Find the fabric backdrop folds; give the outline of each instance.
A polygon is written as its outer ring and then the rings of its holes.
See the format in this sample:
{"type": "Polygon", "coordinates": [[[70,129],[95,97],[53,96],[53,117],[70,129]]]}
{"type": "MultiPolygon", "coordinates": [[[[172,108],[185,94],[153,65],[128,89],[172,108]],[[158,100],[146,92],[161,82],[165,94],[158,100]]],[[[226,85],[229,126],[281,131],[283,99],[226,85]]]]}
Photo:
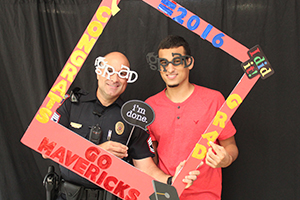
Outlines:
{"type": "MultiPolygon", "coordinates": [[[[223,171],[223,189],[222,200],[242,199],[246,200],[259,199],[281,200],[286,199],[300,199],[299,185],[300,173],[300,151],[299,104],[300,92],[299,65],[300,61],[299,22],[300,17],[299,8],[300,0],[258,0],[221,0],[217,1],[199,0],[175,0],[180,4],[225,33],[249,48],[259,44],[274,68],[276,74],[265,80],[259,80],[232,118],[237,130],[236,138],[240,153],[239,157],[233,165],[223,171]]],[[[49,160],[45,160],[37,153],[20,143],[20,140],[55,80],[95,12],[100,2],[95,0],[0,0],[0,80],[1,86],[0,111],[0,200],[41,200],[46,199],[42,181],[49,165],[55,163],[49,160]]],[[[122,0],[118,6],[122,9],[116,16],[112,17],[86,61],[71,88],[78,86],[92,91],[96,84],[93,64],[96,57],[116,50],[125,53],[130,60],[132,69],[138,72],[140,78],[134,84],[130,84],[122,97],[126,100],[133,99],[143,100],[163,89],[164,85],[157,71],[152,71],[146,61],[147,53],[155,51],[160,40],[169,34],[177,34],[185,37],[190,44],[196,62],[191,74],[191,82],[219,90],[226,98],[243,74],[239,61],[229,55],[170,19],[140,0],[122,0]]]]}

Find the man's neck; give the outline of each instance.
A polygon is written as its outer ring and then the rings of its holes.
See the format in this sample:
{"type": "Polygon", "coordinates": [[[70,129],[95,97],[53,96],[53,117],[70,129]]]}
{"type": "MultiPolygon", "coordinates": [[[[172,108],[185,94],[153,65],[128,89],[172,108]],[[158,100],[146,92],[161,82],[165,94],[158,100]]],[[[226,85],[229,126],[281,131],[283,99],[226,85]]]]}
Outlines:
{"type": "Polygon", "coordinates": [[[183,102],[190,97],[194,90],[194,85],[188,82],[189,83],[183,84],[181,84],[176,87],[168,87],[167,85],[167,88],[165,92],[166,95],[172,102],[177,103],[181,103],[183,102]]]}
{"type": "Polygon", "coordinates": [[[111,99],[113,98],[104,98],[98,91],[97,93],[97,97],[99,101],[100,101],[103,106],[107,107],[114,103],[117,99],[118,98],[111,99]]]}

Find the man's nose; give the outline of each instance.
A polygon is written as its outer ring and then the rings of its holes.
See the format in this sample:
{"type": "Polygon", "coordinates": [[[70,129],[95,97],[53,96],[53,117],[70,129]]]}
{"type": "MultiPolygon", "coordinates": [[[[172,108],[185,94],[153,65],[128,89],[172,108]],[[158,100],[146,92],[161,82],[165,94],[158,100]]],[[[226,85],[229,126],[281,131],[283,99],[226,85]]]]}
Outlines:
{"type": "Polygon", "coordinates": [[[173,72],[175,69],[175,65],[174,67],[173,63],[169,62],[171,63],[168,63],[167,67],[166,65],[166,70],[169,72],[173,72]]]}
{"type": "Polygon", "coordinates": [[[117,73],[115,73],[111,75],[110,78],[113,82],[118,82],[119,81],[119,77],[117,73]]]}

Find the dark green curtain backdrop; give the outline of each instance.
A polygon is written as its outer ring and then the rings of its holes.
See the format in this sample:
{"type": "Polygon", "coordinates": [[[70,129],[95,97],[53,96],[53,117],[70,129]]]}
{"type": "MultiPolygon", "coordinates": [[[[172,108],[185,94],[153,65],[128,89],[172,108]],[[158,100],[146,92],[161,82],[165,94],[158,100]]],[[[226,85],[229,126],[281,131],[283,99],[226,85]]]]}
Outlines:
{"type": "MultiPolygon", "coordinates": [[[[250,48],[259,43],[274,68],[276,74],[265,80],[259,80],[236,112],[232,119],[237,129],[236,139],[240,152],[239,157],[233,165],[223,171],[223,189],[222,200],[249,200],[258,199],[267,200],[300,199],[300,155],[299,101],[300,95],[300,65],[300,47],[299,36],[300,0],[186,0],[175,0],[180,4],[242,44],[250,48]]],[[[45,192],[42,183],[48,165],[56,163],[42,159],[41,155],[20,143],[20,140],[93,15],[101,1],[91,0],[0,0],[0,111],[0,200],[45,200],[45,192]]],[[[96,57],[116,50],[125,53],[130,60],[132,69],[138,72],[139,78],[137,82],[129,85],[123,96],[124,100],[135,99],[144,100],[148,97],[162,90],[164,86],[158,72],[151,70],[146,60],[147,53],[155,51],[160,40],[169,34],[177,34],[185,37],[190,44],[196,62],[191,74],[191,82],[221,91],[226,98],[242,76],[241,63],[229,55],[170,19],[140,0],[122,0],[119,5],[121,11],[110,20],[71,87],[79,86],[86,89],[95,87],[94,61],[96,57]]]]}

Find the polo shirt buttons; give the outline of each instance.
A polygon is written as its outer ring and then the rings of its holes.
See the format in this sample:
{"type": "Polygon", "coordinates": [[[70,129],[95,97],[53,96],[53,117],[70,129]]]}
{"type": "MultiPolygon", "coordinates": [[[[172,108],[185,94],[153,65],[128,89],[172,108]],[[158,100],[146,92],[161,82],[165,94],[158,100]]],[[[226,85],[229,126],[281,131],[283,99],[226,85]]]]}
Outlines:
{"type": "Polygon", "coordinates": [[[178,109],[180,109],[180,106],[178,106],[178,109]]]}
{"type": "Polygon", "coordinates": [[[177,115],[177,119],[180,119],[179,115],[178,117],[177,115]]]}

